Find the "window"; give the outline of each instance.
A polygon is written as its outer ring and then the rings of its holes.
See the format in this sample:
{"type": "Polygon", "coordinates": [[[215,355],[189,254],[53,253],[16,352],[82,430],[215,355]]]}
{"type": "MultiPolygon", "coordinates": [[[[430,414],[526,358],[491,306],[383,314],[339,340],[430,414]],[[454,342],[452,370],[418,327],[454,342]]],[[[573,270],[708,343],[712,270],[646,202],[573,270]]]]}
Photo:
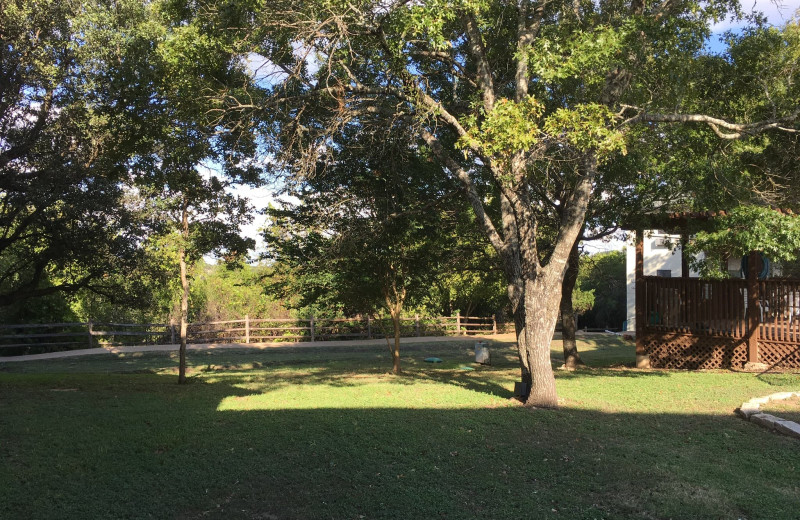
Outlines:
{"type": "Polygon", "coordinates": [[[654,237],[652,244],[652,249],[669,249],[669,239],[666,237],[654,237]]]}
{"type": "Polygon", "coordinates": [[[659,277],[671,278],[672,276],[672,271],[670,270],[657,270],[656,276],[659,277]]]}

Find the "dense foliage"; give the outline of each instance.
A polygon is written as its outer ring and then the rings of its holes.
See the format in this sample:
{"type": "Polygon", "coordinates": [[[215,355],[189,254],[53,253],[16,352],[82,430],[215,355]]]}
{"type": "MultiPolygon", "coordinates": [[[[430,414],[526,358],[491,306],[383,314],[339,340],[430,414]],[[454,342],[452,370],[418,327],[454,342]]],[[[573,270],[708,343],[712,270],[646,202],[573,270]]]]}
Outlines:
{"type": "Polygon", "coordinates": [[[584,308],[578,319],[578,326],[599,329],[621,329],[623,322],[626,318],[626,288],[625,265],[626,260],[625,251],[612,251],[582,256],[576,291],[591,294],[591,305],[584,308]]]}
{"type": "MultiPolygon", "coordinates": [[[[29,298],[88,289],[110,298],[142,296],[119,290],[120,275],[135,271],[142,257],[138,246],[151,224],[140,218],[126,202],[124,189],[134,148],[142,137],[135,101],[128,97],[129,92],[113,88],[108,81],[113,72],[97,64],[98,56],[111,50],[96,39],[98,10],[82,9],[80,1],[3,2],[0,25],[3,47],[0,57],[0,306],[17,305],[29,298]]],[[[138,42],[134,40],[117,49],[118,58],[138,42]]],[[[143,9],[134,7],[125,14],[135,19],[143,9]]]]}
{"type": "Polygon", "coordinates": [[[751,206],[740,206],[729,211],[723,216],[711,220],[706,229],[698,230],[686,248],[694,268],[698,269],[702,277],[719,278],[728,276],[727,265],[727,258],[741,258],[753,251],[759,251],[771,260],[791,264],[800,257],[800,218],[794,214],[786,214],[770,208],[751,206]]]}

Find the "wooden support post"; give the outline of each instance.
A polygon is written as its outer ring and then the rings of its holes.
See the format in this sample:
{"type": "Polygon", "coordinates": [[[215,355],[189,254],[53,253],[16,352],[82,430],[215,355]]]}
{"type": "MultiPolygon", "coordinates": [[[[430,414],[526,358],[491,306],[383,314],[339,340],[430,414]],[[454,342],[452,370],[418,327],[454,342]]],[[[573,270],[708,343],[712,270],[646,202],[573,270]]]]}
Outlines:
{"type": "Polygon", "coordinates": [[[684,279],[688,279],[690,276],[690,271],[689,266],[688,257],[686,253],[685,248],[688,243],[688,237],[689,239],[688,231],[684,228],[681,234],[681,277],[684,279]]]}
{"type": "Polygon", "coordinates": [[[367,337],[368,339],[372,339],[372,338],[371,318],[368,314],[366,318],[367,326],[367,337]]]}
{"type": "Polygon", "coordinates": [[[311,342],[315,342],[315,320],[313,314],[310,318],[310,332],[311,342]]]}
{"type": "Polygon", "coordinates": [[[93,348],[93,324],[91,320],[90,319],[87,323],[87,327],[88,345],[89,348],[93,348]]]}
{"type": "Polygon", "coordinates": [[[635,233],[635,255],[636,259],[635,272],[635,323],[636,357],[636,368],[650,368],[650,362],[645,345],[644,333],[646,321],[644,275],[644,256],[643,251],[644,233],[642,229],[637,229],[635,233]]]}
{"type": "Polygon", "coordinates": [[[748,267],[746,275],[747,279],[747,310],[746,314],[747,326],[747,341],[748,363],[758,363],[758,344],[760,328],[760,311],[758,274],[760,270],[760,256],[758,252],[751,252],[748,257],[748,267]]]}
{"type": "Polygon", "coordinates": [[[415,328],[416,336],[419,337],[420,337],[420,326],[419,315],[417,314],[415,314],[415,328]]]}
{"type": "Polygon", "coordinates": [[[250,340],[250,326],[249,315],[245,315],[245,343],[249,344],[250,340]]]}
{"type": "Polygon", "coordinates": [[[497,335],[498,334],[497,323],[496,315],[493,315],[492,318],[492,333],[493,335],[497,335]]]}
{"type": "Polygon", "coordinates": [[[456,334],[459,335],[461,334],[461,324],[460,309],[456,314],[456,334]]]}
{"type": "Polygon", "coordinates": [[[176,344],[176,327],[174,323],[170,324],[171,343],[172,345],[176,344]]]}

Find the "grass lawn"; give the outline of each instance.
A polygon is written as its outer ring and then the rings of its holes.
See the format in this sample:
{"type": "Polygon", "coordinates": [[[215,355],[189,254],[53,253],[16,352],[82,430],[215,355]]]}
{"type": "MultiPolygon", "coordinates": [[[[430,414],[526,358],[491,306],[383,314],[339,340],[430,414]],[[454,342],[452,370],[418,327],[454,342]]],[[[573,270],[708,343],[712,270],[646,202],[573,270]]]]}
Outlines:
{"type": "Polygon", "coordinates": [[[633,347],[613,337],[598,336],[578,343],[592,369],[556,373],[562,406],[559,410],[527,410],[511,398],[518,372],[512,343],[493,344],[493,366],[475,366],[468,343],[436,343],[404,346],[404,376],[388,375],[391,364],[386,347],[189,352],[191,384],[178,387],[174,357],[166,353],[90,357],[0,365],[0,518],[222,518],[243,519],[610,518],[799,518],[800,506],[800,443],[736,418],[732,410],[751,397],[800,388],[800,375],[711,372],[641,371],[613,367],[633,360],[633,347]],[[440,365],[423,362],[430,355],[444,359],[440,365]]]}

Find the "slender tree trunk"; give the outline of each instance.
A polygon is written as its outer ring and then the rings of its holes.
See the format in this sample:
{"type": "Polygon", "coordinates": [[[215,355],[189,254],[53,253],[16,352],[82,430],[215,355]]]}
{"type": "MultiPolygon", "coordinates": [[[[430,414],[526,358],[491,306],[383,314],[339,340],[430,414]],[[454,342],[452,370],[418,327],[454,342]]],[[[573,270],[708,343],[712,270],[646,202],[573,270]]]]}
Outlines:
{"type": "Polygon", "coordinates": [[[568,264],[562,285],[561,299],[560,308],[562,320],[562,343],[564,355],[564,366],[569,369],[585,365],[580,356],[577,348],[576,339],[576,318],[573,305],[573,292],[578,278],[580,257],[579,240],[576,240],[570,253],[568,264]]]}
{"type": "Polygon", "coordinates": [[[525,328],[525,315],[524,286],[519,249],[519,243],[515,216],[512,205],[507,197],[501,195],[501,207],[502,221],[505,238],[505,251],[500,251],[505,275],[507,280],[507,291],[510,302],[515,328],[515,334],[517,341],[517,350],[521,373],[521,381],[528,385],[528,389],[532,387],[532,378],[528,364],[525,328]]]}
{"type": "Polygon", "coordinates": [[[186,243],[188,239],[188,220],[187,203],[185,198],[182,205],[182,240],[179,252],[180,273],[182,292],[180,314],[180,336],[179,359],[179,374],[178,381],[180,385],[186,383],[186,355],[187,333],[188,309],[188,296],[189,288],[187,275],[186,254],[186,243]]]}
{"type": "Polygon", "coordinates": [[[398,375],[401,373],[400,356],[400,333],[401,335],[400,322],[401,310],[400,306],[391,306],[391,315],[393,323],[394,335],[394,346],[392,352],[392,356],[393,366],[392,370],[393,374],[398,375]]]}

